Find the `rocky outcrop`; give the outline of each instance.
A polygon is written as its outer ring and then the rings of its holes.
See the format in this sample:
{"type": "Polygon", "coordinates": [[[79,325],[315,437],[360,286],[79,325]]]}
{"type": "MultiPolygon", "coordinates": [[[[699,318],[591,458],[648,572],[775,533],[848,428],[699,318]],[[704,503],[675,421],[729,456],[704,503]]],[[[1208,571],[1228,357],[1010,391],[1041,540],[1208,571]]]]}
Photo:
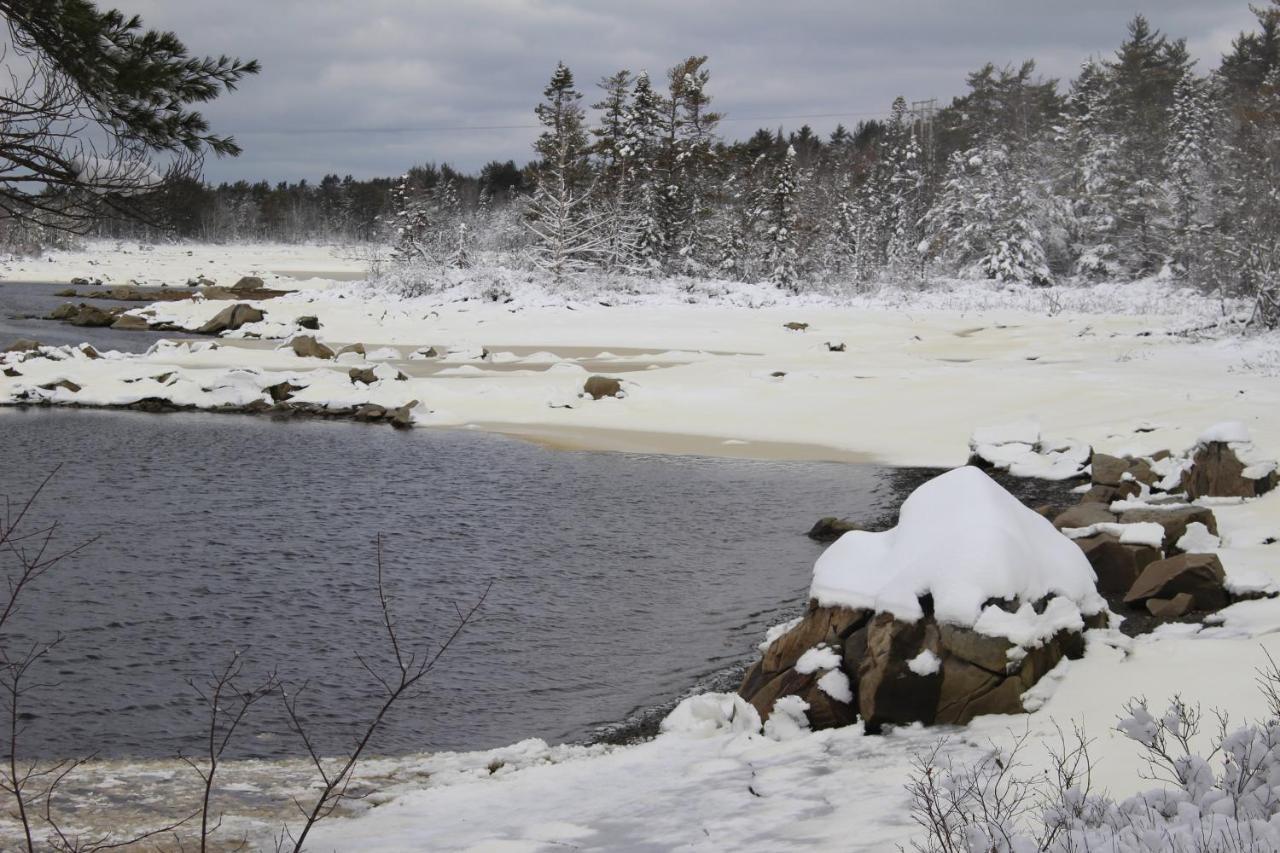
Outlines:
{"type": "Polygon", "coordinates": [[[265,312],[246,303],[238,303],[222,310],[195,331],[200,334],[216,335],[226,331],[234,331],[249,323],[260,322],[265,318],[265,312]]]}
{"type": "Polygon", "coordinates": [[[588,377],[583,387],[583,393],[590,396],[594,401],[607,397],[618,397],[622,390],[621,383],[618,379],[599,375],[588,377]]]}
{"type": "Polygon", "coordinates": [[[1273,490],[1277,486],[1278,477],[1275,464],[1260,466],[1247,464],[1240,459],[1232,445],[1221,441],[1211,441],[1198,445],[1193,454],[1190,467],[1182,473],[1181,488],[1191,500],[1206,496],[1254,498],[1273,490]]]}
{"type": "MultiPolygon", "coordinates": [[[[766,720],[779,697],[797,695],[811,704],[807,715],[812,729],[845,725],[856,716],[873,732],[888,724],[963,724],[980,715],[1022,713],[1021,696],[1064,658],[1079,658],[1085,649],[1081,632],[1063,630],[1036,648],[1022,649],[1006,638],[985,635],[969,628],[938,622],[931,614],[914,622],[901,621],[891,614],[836,607],[822,607],[811,601],[803,619],[768,645],[759,661],[749,669],[738,692],[766,720]],[[808,651],[828,647],[840,656],[839,670],[848,681],[851,702],[842,702],[821,684],[821,673],[800,671],[796,668],[808,651]]],[[[1106,614],[1088,618],[1086,627],[1103,627],[1106,614]]]]}

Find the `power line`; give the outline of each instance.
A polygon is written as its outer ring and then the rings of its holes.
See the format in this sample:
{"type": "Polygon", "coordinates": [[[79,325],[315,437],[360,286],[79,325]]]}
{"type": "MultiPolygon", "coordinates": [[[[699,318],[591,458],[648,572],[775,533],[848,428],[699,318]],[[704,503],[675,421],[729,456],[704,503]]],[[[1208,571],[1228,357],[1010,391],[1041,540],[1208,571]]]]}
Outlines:
{"type": "MultiPolygon", "coordinates": [[[[538,129],[543,126],[536,124],[511,124],[507,125],[444,125],[426,126],[322,128],[262,128],[233,130],[234,134],[243,136],[252,135],[278,135],[399,134],[538,129]]],[[[888,115],[886,110],[873,111],[857,111],[794,115],[754,116],[723,116],[721,122],[763,122],[768,121],[866,117],[888,115]]]]}

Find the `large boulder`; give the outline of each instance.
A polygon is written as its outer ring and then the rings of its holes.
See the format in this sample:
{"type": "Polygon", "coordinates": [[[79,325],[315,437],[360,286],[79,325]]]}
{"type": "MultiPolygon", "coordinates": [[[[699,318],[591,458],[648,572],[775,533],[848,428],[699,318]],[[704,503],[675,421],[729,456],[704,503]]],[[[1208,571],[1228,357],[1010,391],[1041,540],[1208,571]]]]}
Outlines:
{"type": "Polygon", "coordinates": [[[1194,608],[1198,610],[1215,610],[1227,605],[1229,597],[1224,586],[1225,573],[1218,557],[1213,554],[1184,554],[1151,563],[1143,571],[1124,598],[1126,605],[1143,606],[1149,599],[1172,599],[1183,592],[1192,596],[1194,608]]]}
{"type": "Polygon", "coordinates": [[[234,331],[248,323],[259,322],[264,319],[265,312],[246,303],[237,303],[222,310],[207,322],[197,329],[198,334],[219,334],[225,331],[234,331]]]}
{"type": "Polygon", "coordinates": [[[48,316],[49,320],[69,320],[75,317],[79,312],[82,306],[74,303],[63,303],[52,310],[48,316]]]}
{"type": "Polygon", "coordinates": [[[325,359],[334,359],[334,351],[324,344],[317,341],[315,337],[307,335],[301,335],[293,338],[288,345],[298,357],[309,357],[325,359]]]}
{"type": "Polygon", "coordinates": [[[1149,509],[1145,508],[1125,510],[1119,517],[1120,523],[1156,523],[1161,525],[1165,531],[1161,548],[1167,556],[1173,556],[1181,552],[1177,547],[1178,541],[1186,534],[1188,526],[1193,523],[1203,524],[1211,534],[1218,535],[1218,529],[1212,509],[1191,505],[1175,505],[1149,509]]]}
{"type": "Polygon", "coordinates": [[[1145,568],[1162,557],[1161,551],[1149,545],[1121,543],[1119,536],[1104,533],[1098,535],[1074,540],[1089,561],[1095,572],[1098,590],[1105,595],[1120,595],[1128,592],[1145,568]]]}
{"type": "Polygon", "coordinates": [[[230,289],[234,291],[249,291],[260,290],[264,288],[264,282],[262,278],[255,276],[244,276],[237,281],[230,289]]]}
{"type": "Polygon", "coordinates": [[[1193,454],[1190,467],[1182,473],[1181,488],[1191,500],[1208,496],[1253,498],[1273,490],[1277,484],[1277,470],[1274,463],[1245,463],[1236,452],[1238,445],[1248,445],[1245,442],[1209,441],[1199,444],[1193,454]]]}
{"type": "Polygon", "coordinates": [[[594,400],[598,400],[604,397],[617,397],[621,391],[621,383],[618,379],[604,376],[591,376],[586,380],[583,390],[585,394],[590,396],[594,400]]]}
{"type": "Polygon", "coordinates": [[[116,315],[95,306],[84,305],[72,316],[67,319],[71,325],[81,327],[107,327],[112,325],[116,319],[116,315]]]}
{"type": "Polygon", "coordinates": [[[1153,486],[1159,479],[1148,460],[1140,458],[1127,457],[1118,457],[1094,452],[1091,464],[1091,481],[1095,484],[1117,487],[1126,482],[1133,481],[1153,486]]]}
{"type": "MultiPolygon", "coordinates": [[[[1097,593],[1090,564],[1078,547],[976,468],[966,467],[943,475],[917,489],[903,505],[897,527],[881,533],[850,531],[828,548],[815,567],[810,604],[804,617],[770,642],[743,682],[740,693],[765,719],[782,696],[812,697],[815,686],[803,662],[820,649],[836,653],[847,687],[825,693],[838,701],[834,708],[817,696],[822,710],[810,714],[811,726],[838,725],[846,715],[841,703],[856,711],[870,732],[891,724],[965,723],[981,714],[1022,712],[1021,696],[1063,658],[1083,655],[1083,630],[1107,624],[1106,602],[1097,593]]],[[[845,684],[834,674],[827,686],[845,684]]]]}

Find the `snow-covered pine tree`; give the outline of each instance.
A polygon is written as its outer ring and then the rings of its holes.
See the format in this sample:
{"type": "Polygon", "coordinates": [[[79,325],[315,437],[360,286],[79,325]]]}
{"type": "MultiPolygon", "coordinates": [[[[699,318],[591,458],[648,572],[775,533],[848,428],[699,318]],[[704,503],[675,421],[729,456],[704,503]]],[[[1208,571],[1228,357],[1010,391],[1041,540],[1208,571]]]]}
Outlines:
{"type": "Polygon", "coordinates": [[[538,266],[550,273],[557,283],[592,264],[597,259],[605,240],[600,215],[590,207],[590,170],[583,111],[579,103],[582,95],[575,89],[572,72],[559,62],[544,93],[544,100],[534,111],[545,129],[534,145],[540,159],[537,168],[537,188],[528,210],[527,226],[535,238],[533,253],[538,266]]]}
{"type": "Polygon", "coordinates": [[[1109,83],[1105,69],[1096,62],[1086,62],[1072,85],[1057,138],[1063,162],[1058,190],[1070,209],[1070,228],[1075,258],[1074,270],[1077,274],[1097,278],[1120,275],[1121,270],[1115,238],[1119,220],[1116,210],[1119,177],[1114,163],[1118,146],[1108,97],[1109,83]]]}
{"type": "Polygon", "coordinates": [[[789,146],[775,169],[773,181],[761,216],[765,242],[762,262],[769,280],[779,288],[796,292],[800,290],[797,244],[797,195],[798,191],[797,156],[794,148],[789,146]]]}
{"type": "Polygon", "coordinates": [[[429,206],[425,198],[415,191],[411,183],[411,176],[406,172],[396,183],[391,192],[391,215],[389,223],[392,248],[391,261],[396,264],[407,265],[435,260],[432,241],[434,223],[429,214],[429,206]]]}
{"type": "Polygon", "coordinates": [[[923,238],[920,222],[924,211],[924,179],[922,153],[914,128],[908,128],[899,144],[891,154],[892,172],[888,180],[889,206],[886,218],[888,237],[886,248],[886,270],[891,277],[900,281],[919,277],[922,272],[922,258],[920,247],[923,238]]]}
{"type": "Polygon", "coordinates": [[[1197,252],[1200,234],[1208,220],[1208,195],[1210,191],[1209,161],[1214,130],[1214,123],[1207,83],[1187,72],[1176,87],[1170,117],[1170,135],[1165,155],[1171,224],[1170,250],[1176,269],[1183,272],[1193,263],[1197,252]]]}
{"type": "Polygon", "coordinates": [[[623,206],[629,240],[626,250],[626,264],[635,271],[653,275],[660,272],[667,255],[666,230],[663,201],[661,150],[663,99],[653,88],[648,73],[642,70],[635,79],[626,113],[620,154],[626,164],[630,178],[623,206]]]}

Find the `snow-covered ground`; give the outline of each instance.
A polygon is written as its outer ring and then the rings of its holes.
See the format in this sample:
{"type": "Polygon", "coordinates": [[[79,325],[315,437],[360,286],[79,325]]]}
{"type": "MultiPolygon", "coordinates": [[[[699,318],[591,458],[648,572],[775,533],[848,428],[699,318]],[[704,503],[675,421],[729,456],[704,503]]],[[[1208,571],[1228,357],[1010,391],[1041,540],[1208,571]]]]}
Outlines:
{"type": "MultiPolygon", "coordinates": [[[[211,346],[162,345],[139,357],[30,359],[14,365],[23,375],[0,378],[0,399],[66,378],[82,388],[37,392],[58,402],[119,403],[159,394],[198,405],[249,402],[279,380],[306,385],[294,401],[398,406],[417,399],[416,425],[483,428],[521,435],[561,447],[876,461],[896,465],[954,466],[965,462],[974,429],[1034,420],[1052,438],[1116,454],[1188,449],[1207,426],[1226,420],[1244,423],[1261,452],[1280,457],[1280,337],[1187,331],[1213,325],[1223,306],[1152,282],[1045,294],[959,282],[922,293],[876,292],[838,303],[826,294],[786,300],[759,288],[734,297],[667,286],[632,304],[603,306],[579,293],[567,298],[516,285],[510,302],[461,301],[469,287],[409,301],[361,283],[315,280],[305,292],[257,304],[268,316],[211,346]],[[299,357],[275,340],[245,340],[246,333],[283,340],[307,314],[319,318],[318,338],[334,347],[360,341],[367,352],[330,361],[299,357]],[[594,401],[579,392],[593,373],[619,377],[625,396],[594,401]],[[381,364],[397,370],[369,386],[351,381],[347,370],[381,364]],[[440,357],[413,357],[430,346],[440,357]]],[[[905,788],[913,752],[926,749],[944,732],[914,728],[875,738],[849,728],[780,740],[736,729],[723,696],[684,706],[663,735],[638,747],[585,750],[524,743],[504,753],[403,759],[401,778],[360,816],[322,824],[313,847],[319,850],[881,850],[908,843],[913,833],[905,788]]],[[[1173,693],[1247,717],[1264,710],[1253,679],[1267,652],[1280,656],[1280,600],[1235,604],[1215,628],[1169,628],[1135,641],[1093,631],[1085,659],[1063,666],[1034,690],[1040,709],[1024,718],[985,718],[949,734],[957,759],[1030,730],[1034,744],[1079,720],[1095,738],[1096,782],[1122,795],[1150,786],[1136,775],[1138,750],[1113,730],[1125,699],[1144,694],[1158,707],[1173,693]]],[[[68,280],[94,256],[115,280],[185,279],[203,271],[192,259],[206,258],[218,281],[265,270],[351,271],[359,265],[325,248],[169,247],[117,255],[99,246],[88,252],[5,266],[10,280],[68,280]]],[[[1280,535],[1280,494],[1249,502],[1213,501],[1228,580],[1256,587],[1280,582],[1280,535]]],[[[184,301],[152,306],[152,318],[194,328],[231,303],[184,301]]]]}

